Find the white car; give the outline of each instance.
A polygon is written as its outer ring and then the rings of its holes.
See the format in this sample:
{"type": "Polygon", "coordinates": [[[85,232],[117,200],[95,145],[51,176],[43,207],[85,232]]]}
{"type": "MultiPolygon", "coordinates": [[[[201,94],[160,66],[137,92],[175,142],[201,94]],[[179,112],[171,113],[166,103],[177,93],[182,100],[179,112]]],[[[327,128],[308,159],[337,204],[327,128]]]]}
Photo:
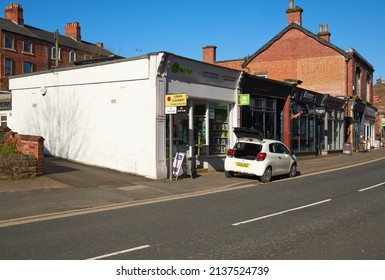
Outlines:
{"type": "Polygon", "coordinates": [[[249,174],[258,176],[263,183],[269,182],[273,176],[282,175],[288,175],[290,178],[296,176],[297,170],[297,161],[295,156],[282,142],[274,140],[264,139],[261,137],[261,133],[257,130],[245,128],[234,128],[234,132],[238,140],[233,149],[229,149],[225,161],[224,169],[226,177],[232,177],[238,173],[249,174]]]}

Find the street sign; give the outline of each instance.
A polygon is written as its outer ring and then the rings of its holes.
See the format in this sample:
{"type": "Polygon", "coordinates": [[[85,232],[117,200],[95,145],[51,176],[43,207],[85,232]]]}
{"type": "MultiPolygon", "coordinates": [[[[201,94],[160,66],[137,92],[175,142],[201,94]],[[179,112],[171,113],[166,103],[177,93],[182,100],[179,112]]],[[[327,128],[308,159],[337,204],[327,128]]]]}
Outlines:
{"type": "Polygon", "coordinates": [[[165,107],[172,107],[183,106],[187,106],[187,94],[183,93],[179,93],[181,94],[169,94],[165,95],[165,107]]]}
{"type": "Polygon", "coordinates": [[[177,107],[175,106],[173,107],[165,107],[165,114],[176,114],[177,112],[177,107]]]}

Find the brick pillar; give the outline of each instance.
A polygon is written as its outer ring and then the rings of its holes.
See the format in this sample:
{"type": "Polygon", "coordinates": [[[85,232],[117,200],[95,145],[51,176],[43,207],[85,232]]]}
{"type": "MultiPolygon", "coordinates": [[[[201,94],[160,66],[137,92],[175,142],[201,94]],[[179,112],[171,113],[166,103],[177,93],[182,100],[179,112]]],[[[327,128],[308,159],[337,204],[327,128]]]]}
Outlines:
{"type": "Polygon", "coordinates": [[[17,135],[18,141],[16,142],[16,146],[19,152],[23,154],[29,154],[35,156],[36,160],[37,160],[36,169],[37,175],[43,175],[44,173],[44,138],[40,136],[22,135],[17,135]]]}

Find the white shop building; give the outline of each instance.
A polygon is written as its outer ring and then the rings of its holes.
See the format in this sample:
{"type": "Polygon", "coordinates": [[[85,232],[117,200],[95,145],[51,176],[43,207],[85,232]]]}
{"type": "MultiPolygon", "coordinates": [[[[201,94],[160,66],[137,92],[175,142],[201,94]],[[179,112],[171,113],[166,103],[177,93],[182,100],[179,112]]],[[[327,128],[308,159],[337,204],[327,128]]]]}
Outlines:
{"type": "Polygon", "coordinates": [[[87,164],[104,167],[157,179],[168,178],[169,147],[168,140],[171,126],[174,146],[172,154],[178,151],[188,151],[196,161],[197,168],[220,169],[225,153],[233,141],[232,127],[239,125],[239,109],[237,105],[238,85],[241,72],[189,59],[165,52],[160,52],[138,57],[18,76],[10,79],[10,89],[12,93],[12,115],[8,121],[8,126],[14,131],[24,134],[40,135],[45,138],[46,154],[87,164]],[[165,113],[166,97],[172,94],[187,94],[187,108],[178,108],[179,113],[173,115],[173,123],[169,125],[169,115],[165,113]]]}

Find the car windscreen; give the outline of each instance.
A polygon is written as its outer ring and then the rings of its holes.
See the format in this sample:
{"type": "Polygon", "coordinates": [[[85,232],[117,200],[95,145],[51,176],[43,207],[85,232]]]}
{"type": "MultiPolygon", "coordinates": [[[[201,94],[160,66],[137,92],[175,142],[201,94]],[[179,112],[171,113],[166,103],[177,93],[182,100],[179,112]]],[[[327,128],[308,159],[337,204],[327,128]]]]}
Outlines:
{"type": "Polygon", "coordinates": [[[237,158],[254,160],[258,154],[259,153],[260,153],[262,149],[262,145],[254,143],[252,143],[238,142],[234,147],[234,157],[237,158]]]}

